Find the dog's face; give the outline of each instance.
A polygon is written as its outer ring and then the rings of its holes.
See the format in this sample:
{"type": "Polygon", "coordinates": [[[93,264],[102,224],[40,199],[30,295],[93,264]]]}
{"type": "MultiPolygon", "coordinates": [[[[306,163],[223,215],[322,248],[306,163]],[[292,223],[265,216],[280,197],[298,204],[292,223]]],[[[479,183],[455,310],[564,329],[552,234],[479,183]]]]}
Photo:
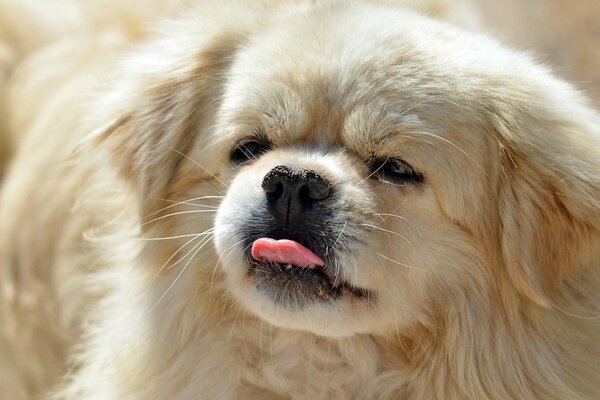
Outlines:
{"type": "MultiPolygon", "coordinates": [[[[220,77],[208,79],[211,99],[203,106],[209,116],[196,124],[184,123],[187,139],[173,138],[171,145],[187,152],[167,192],[175,199],[213,193],[216,181],[227,189],[214,221],[215,245],[230,291],[245,308],[274,325],[335,337],[364,333],[391,334],[417,323],[428,324],[447,308],[473,308],[479,300],[524,295],[541,304],[566,275],[550,264],[569,255],[569,265],[580,261],[576,240],[585,230],[576,222],[590,213],[583,198],[593,192],[591,186],[572,187],[573,180],[563,179],[586,168],[568,170],[550,163],[559,153],[571,168],[581,159],[591,167],[593,156],[578,138],[590,127],[577,124],[583,114],[597,118],[569,88],[520,55],[503,50],[497,44],[404,11],[376,7],[338,5],[283,18],[234,46],[220,42],[206,56],[218,65],[220,77]],[[201,163],[202,182],[181,177],[201,163]],[[567,106],[558,101],[559,96],[572,99],[567,106]],[[572,197],[560,198],[567,189],[572,197]]],[[[184,225],[204,226],[207,217],[189,214],[184,225]]],[[[179,118],[174,105],[168,118],[179,118]]]]}
{"type": "Polygon", "coordinates": [[[443,293],[472,279],[471,291],[496,274],[481,267],[495,264],[494,243],[486,239],[497,227],[484,226],[498,218],[496,200],[498,164],[491,157],[502,150],[484,111],[485,96],[494,91],[484,57],[490,43],[471,43],[468,52],[458,48],[469,45],[469,38],[409,14],[399,17],[398,25],[414,25],[415,29],[387,30],[357,14],[348,16],[348,28],[342,28],[335,17],[320,19],[326,38],[314,34],[318,24],[306,21],[274,30],[254,40],[236,57],[226,89],[220,117],[221,139],[229,143],[226,166],[222,175],[231,185],[216,217],[216,243],[232,291],[246,307],[273,324],[337,337],[360,332],[393,332],[419,320],[428,307],[446,297],[443,293]],[[469,64],[484,63],[479,69],[469,64]],[[294,39],[302,37],[301,47],[294,39]]]}
{"type": "Polygon", "coordinates": [[[230,186],[216,218],[216,244],[233,293],[247,307],[272,324],[334,336],[398,328],[396,324],[411,323],[424,300],[432,275],[452,268],[447,260],[457,257],[451,249],[470,246],[470,239],[456,228],[436,200],[437,179],[456,179],[465,171],[474,170],[458,148],[473,152],[473,145],[434,122],[423,110],[429,110],[427,94],[418,93],[414,66],[402,61],[403,40],[393,34],[384,39],[376,37],[373,25],[353,36],[349,29],[332,34],[323,45],[317,37],[305,41],[302,48],[293,45],[293,37],[306,37],[312,23],[294,28],[287,27],[267,34],[290,39],[273,44],[263,38],[249,45],[233,65],[221,112],[222,137],[229,145],[224,176],[230,186]],[[386,39],[398,40],[393,44],[386,43],[386,39]],[[447,141],[461,141],[449,146],[447,141]]]}

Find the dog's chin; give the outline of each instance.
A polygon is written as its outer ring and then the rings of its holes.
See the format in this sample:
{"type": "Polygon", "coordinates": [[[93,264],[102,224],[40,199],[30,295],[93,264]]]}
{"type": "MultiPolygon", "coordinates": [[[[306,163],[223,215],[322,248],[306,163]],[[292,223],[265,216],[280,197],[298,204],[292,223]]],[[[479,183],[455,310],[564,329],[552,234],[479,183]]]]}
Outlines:
{"type": "MultiPolygon", "coordinates": [[[[294,285],[302,291],[313,290],[315,292],[302,294],[304,305],[300,307],[289,306],[274,300],[272,293],[268,293],[260,286],[265,283],[259,280],[255,281],[250,280],[244,283],[240,282],[233,285],[233,292],[240,302],[254,314],[272,325],[293,330],[307,331],[322,336],[338,338],[351,336],[356,334],[369,332],[372,324],[368,312],[370,307],[365,300],[356,298],[349,293],[342,293],[333,295],[320,293],[322,289],[315,287],[310,282],[308,289],[301,287],[305,284],[297,281],[294,285]],[[325,297],[327,301],[320,301],[325,297]]],[[[268,290],[281,291],[280,287],[268,290]]],[[[288,280],[287,276],[281,279],[288,280]]]]}
{"type": "Polygon", "coordinates": [[[375,322],[375,308],[374,294],[369,290],[357,287],[345,281],[337,280],[324,269],[310,269],[280,264],[251,262],[239,252],[233,251],[230,255],[228,263],[224,266],[230,291],[239,303],[249,311],[272,325],[284,328],[309,332],[322,336],[339,338],[370,332],[375,322]]]}
{"type": "Polygon", "coordinates": [[[269,298],[278,306],[294,311],[300,311],[315,304],[324,305],[332,304],[337,302],[351,299],[356,302],[369,300],[370,292],[366,289],[357,287],[337,276],[328,266],[307,268],[286,264],[249,260],[248,278],[261,294],[269,298]]]}

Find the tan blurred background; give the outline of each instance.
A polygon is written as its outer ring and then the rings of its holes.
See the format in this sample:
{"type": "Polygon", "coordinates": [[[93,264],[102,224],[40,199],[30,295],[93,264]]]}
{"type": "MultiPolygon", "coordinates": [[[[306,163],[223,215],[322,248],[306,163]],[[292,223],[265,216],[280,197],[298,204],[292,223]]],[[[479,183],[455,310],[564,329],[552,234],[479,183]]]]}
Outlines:
{"type": "Polygon", "coordinates": [[[589,94],[595,101],[596,105],[600,108],[600,0],[473,0],[481,6],[487,27],[494,35],[517,48],[534,51],[540,60],[550,65],[557,74],[570,81],[589,94]]]}

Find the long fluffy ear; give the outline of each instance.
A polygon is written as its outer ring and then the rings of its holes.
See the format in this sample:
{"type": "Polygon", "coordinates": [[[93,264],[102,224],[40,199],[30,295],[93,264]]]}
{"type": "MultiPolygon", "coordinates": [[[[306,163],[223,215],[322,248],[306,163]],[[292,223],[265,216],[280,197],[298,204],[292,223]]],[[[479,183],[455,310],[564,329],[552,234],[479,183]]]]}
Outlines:
{"type": "MultiPolygon", "coordinates": [[[[546,76],[546,86],[529,93],[515,115],[504,114],[498,127],[501,132],[502,173],[499,181],[502,252],[511,279],[523,294],[540,305],[551,307],[565,280],[597,262],[600,239],[600,115],[586,104],[581,95],[563,83],[546,76]]],[[[510,111],[513,105],[502,108],[510,111]]]]}
{"type": "MultiPolygon", "coordinates": [[[[228,70],[238,49],[255,25],[260,13],[259,6],[251,11],[228,7],[224,4],[214,6],[193,19],[169,23],[163,27],[161,38],[147,43],[117,66],[114,79],[108,82],[109,87],[94,106],[92,114],[101,116],[99,120],[93,123],[95,130],[89,140],[109,148],[123,174],[134,186],[142,204],[141,211],[144,215],[154,207],[153,201],[161,197],[161,192],[175,175],[179,164],[188,152],[193,143],[207,138],[217,112],[228,70]]],[[[203,179],[203,172],[198,170],[198,178],[203,179]]]]}

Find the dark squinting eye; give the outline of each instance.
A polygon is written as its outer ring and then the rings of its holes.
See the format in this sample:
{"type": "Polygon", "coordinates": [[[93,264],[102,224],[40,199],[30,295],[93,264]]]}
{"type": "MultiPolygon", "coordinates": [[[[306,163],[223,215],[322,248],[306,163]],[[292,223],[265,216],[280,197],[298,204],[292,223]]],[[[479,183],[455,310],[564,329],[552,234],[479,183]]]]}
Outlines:
{"type": "Polygon", "coordinates": [[[375,160],[371,163],[372,177],[376,178],[383,182],[404,186],[410,184],[422,183],[424,179],[423,175],[415,170],[407,163],[401,160],[388,158],[389,159],[379,159],[375,160]]]}
{"type": "Polygon", "coordinates": [[[231,151],[230,155],[230,159],[233,163],[237,164],[241,164],[259,157],[261,155],[267,151],[271,149],[271,144],[264,140],[256,139],[252,139],[250,140],[238,143],[235,148],[231,151]]]}

